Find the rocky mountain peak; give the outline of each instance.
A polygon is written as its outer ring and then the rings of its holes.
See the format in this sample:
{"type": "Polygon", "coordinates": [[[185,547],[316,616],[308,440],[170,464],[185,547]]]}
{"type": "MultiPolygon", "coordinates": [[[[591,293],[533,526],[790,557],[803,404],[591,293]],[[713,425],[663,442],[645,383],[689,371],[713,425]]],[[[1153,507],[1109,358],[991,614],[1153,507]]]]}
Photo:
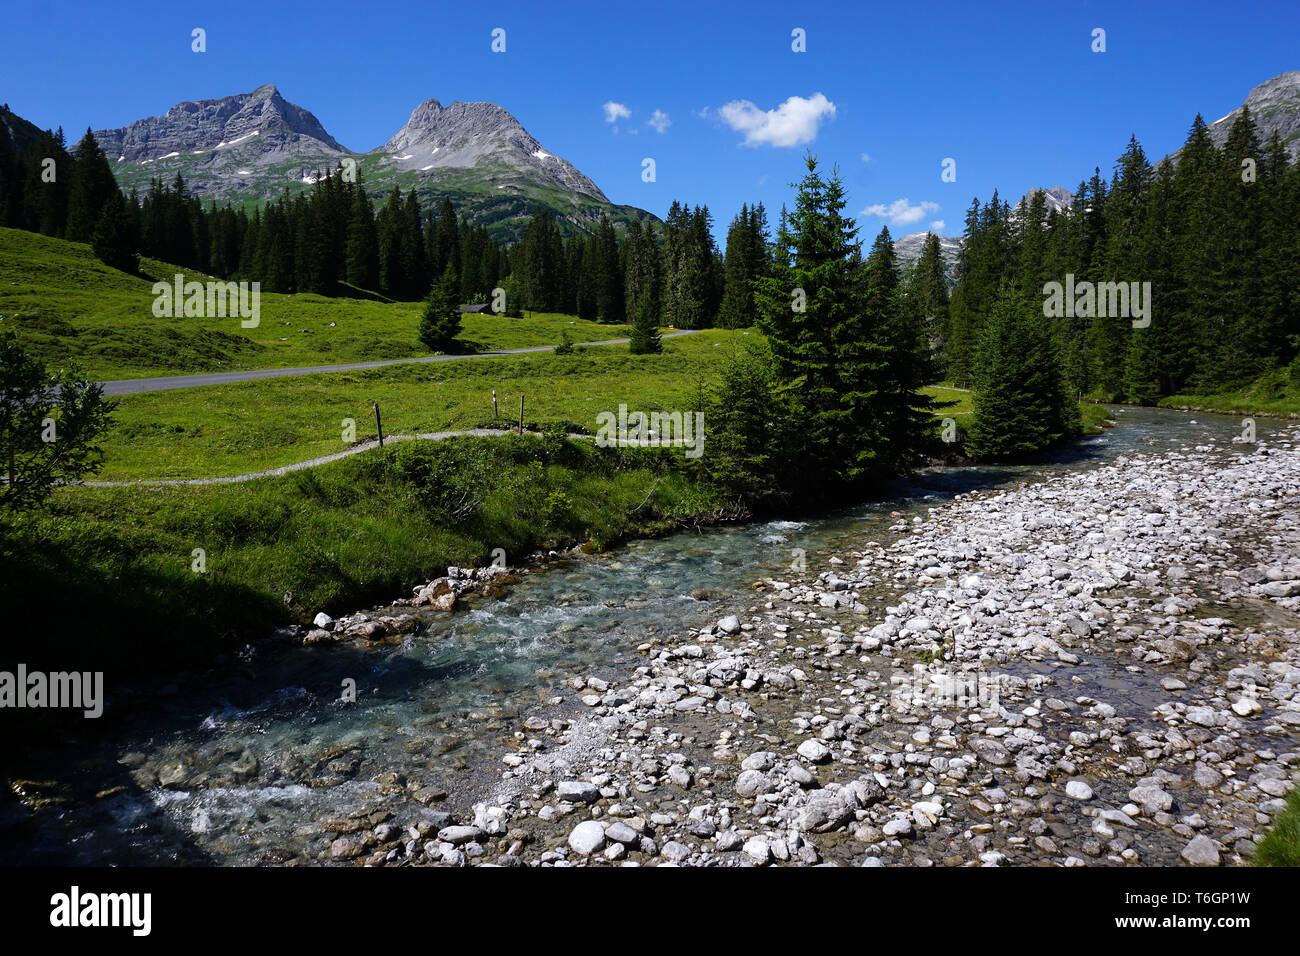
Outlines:
{"type": "MultiPolygon", "coordinates": [[[[1293,160],[1300,159],[1300,71],[1288,71],[1268,79],[1251,90],[1242,105],[1249,108],[1261,143],[1266,143],[1275,129],[1293,160]]],[[[1224,145],[1233,124],[1243,109],[1239,107],[1208,126],[1208,132],[1211,139],[1220,147],[1224,145]]]]}
{"type": "Polygon", "coordinates": [[[1075,199],[1075,195],[1060,185],[1056,185],[1046,189],[1037,187],[1029,190],[1018,202],[1013,208],[1013,212],[1027,206],[1036,193],[1043,193],[1046,211],[1050,213],[1053,209],[1059,213],[1072,208],[1075,199]]]}
{"type": "MultiPolygon", "coordinates": [[[[930,232],[922,231],[903,236],[893,242],[895,254],[901,267],[910,268],[921,259],[930,232]]],[[[962,237],[954,237],[938,236],[945,273],[952,285],[952,272],[962,246],[962,237]]]]}
{"type": "Polygon", "coordinates": [[[453,170],[480,167],[491,174],[494,187],[507,188],[522,174],[531,180],[550,183],[572,193],[579,193],[601,202],[609,202],[595,184],[564,159],[545,150],[508,111],[492,103],[455,101],[444,107],[437,99],[428,99],[416,106],[405,125],[383,146],[371,152],[383,156],[385,162],[399,169],[436,177],[453,170]]]}
{"type": "Polygon", "coordinates": [[[258,137],[261,145],[271,140],[280,146],[301,140],[312,140],[316,148],[343,154],[345,150],[310,112],[287,101],[273,84],[265,84],[248,93],[208,100],[182,102],[169,109],[166,114],[139,120],[121,129],[96,130],[95,134],[107,154],[127,162],[144,162],[159,159],[173,153],[197,153],[225,148],[258,137]]]}
{"type": "Polygon", "coordinates": [[[507,111],[493,103],[456,101],[444,108],[437,99],[430,99],[418,104],[401,130],[384,145],[383,150],[398,151],[425,144],[447,146],[452,139],[520,133],[531,140],[516,119],[507,111]]]}

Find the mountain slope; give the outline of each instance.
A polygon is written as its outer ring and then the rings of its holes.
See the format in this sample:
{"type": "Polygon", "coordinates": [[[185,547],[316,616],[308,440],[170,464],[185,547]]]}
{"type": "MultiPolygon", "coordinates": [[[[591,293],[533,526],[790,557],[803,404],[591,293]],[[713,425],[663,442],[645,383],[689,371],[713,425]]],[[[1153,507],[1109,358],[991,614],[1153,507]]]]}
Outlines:
{"type": "Polygon", "coordinates": [[[1293,162],[1300,159],[1300,71],[1291,71],[1277,75],[1252,89],[1242,105],[1224,117],[1210,124],[1208,130],[1210,137],[1221,148],[1226,141],[1232,125],[1244,107],[1249,107],[1261,143],[1266,143],[1276,128],[1293,162]]]}
{"type": "Polygon", "coordinates": [[[14,113],[6,105],[0,106],[0,135],[5,136],[10,147],[16,151],[24,153],[34,145],[41,132],[38,127],[14,113]]]}
{"type": "MultiPolygon", "coordinates": [[[[900,268],[910,268],[921,258],[928,233],[923,231],[903,236],[894,241],[894,248],[900,268]]],[[[951,285],[953,279],[953,269],[962,245],[962,237],[949,237],[939,236],[940,246],[945,273],[951,285]]]]}
{"type": "Polygon", "coordinates": [[[354,163],[374,201],[381,203],[394,187],[416,190],[426,210],[449,198],[461,214],[488,228],[498,239],[518,239],[537,205],[550,209],[566,229],[592,229],[604,214],[621,227],[632,221],[656,219],[644,210],[612,204],[597,186],[570,163],[544,149],[509,112],[494,104],[455,102],[445,108],[435,99],[417,105],[406,124],[383,146],[362,154],[346,149],[334,139],[312,113],[285,100],[270,83],[248,94],[179,104],[163,115],[137,121],[124,128],[95,131],[122,188],[145,190],[154,177],[170,182],[179,172],[191,193],[203,199],[250,206],[308,189],[324,172],[346,161],[354,163]]]}
{"type": "Polygon", "coordinates": [[[1048,213],[1054,210],[1060,213],[1072,208],[1076,196],[1057,184],[1047,189],[1035,188],[1028,191],[1013,208],[1013,212],[1028,204],[1035,193],[1042,193],[1045,198],[1045,208],[1048,213]]]}
{"type": "Polygon", "coordinates": [[[436,100],[427,100],[416,107],[406,125],[382,147],[371,152],[389,157],[395,169],[432,173],[434,177],[445,168],[471,168],[484,159],[498,159],[519,170],[520,177],[546,183],[606,203],[610,202],[593,182],[565,160],[546,152],[510,113],[498,106],[486,102],[465,103],[457,101],[444,109],[436,100]]]}
{"type": "Polygon", "coordinates": [[[238,202],[276,197],[286,185],[311,183],[320,169],[330,168],[348,154],[311,113],[285,100],[274,85],[267,84],[245,95],[177,104],[164,115],[139,120],[121,129],[96,130],[94,134],[107,155],[121,187],[145,190],[153,177],[169,181],[180,172],[191,193],[203,199],[238,202]]]}
{"type": "Polygon", "coordinates": [[[426,208],[449,197],[458,210],[502,239],[518,239],[537,205],[551,210],[563,230],[593,230],[604,214],[620,229],[635,220],[657,222],[657,217],[636,207],[612,204],[599,188],[569,162],[545,149],[509,112],[494,104],[454,102],[444,108],[437,100],[427,100],[416,106],[406,124],[383,146],[357,158],[359,170],[373,195],[384,196],[394,187],[416,190],[426,208]]]}

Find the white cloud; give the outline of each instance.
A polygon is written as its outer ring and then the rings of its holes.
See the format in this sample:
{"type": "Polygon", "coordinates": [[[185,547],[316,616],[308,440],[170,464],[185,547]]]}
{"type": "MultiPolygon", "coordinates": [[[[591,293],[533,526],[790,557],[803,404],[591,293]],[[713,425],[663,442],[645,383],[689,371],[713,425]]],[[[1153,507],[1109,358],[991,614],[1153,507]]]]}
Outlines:
{"type": "Polygon", "coordinates": [[[944,220],[935,220],[930,223],[930,230],[940,234],[946,228],[946,224],[944,220]]]}
{"type": "Polygon", "coordinates": [[[614,123],[621,119],[628,119],[631,115],[631,111],[626,105],[612,101],[608,101],[603,105],[603,109],[605,116],[605,121],[609,123],[614,123]]]}
{"type": "Polygon", "coordinates": [[[880,204],[871,205],[862,210],[862,215],[883,217],[888,219],[890,224],[896,226],[908,226],[920,221],[926,214],[937,212],[941,209],[939,204],[927,200],[914,205],[906,198],[900,198],[888,205],[880,204]]]}
{"type": "Polygon", "coordinates": [[[762,110],[748,100],[731,101],[718,109],[718,116],[734,130],[745,134],[744,145],[751,146],[769,145],[780,147],[791,147],[810,142],[815,138],[824,119],[835,115],[836,106],[821,93],[816,93],[809,99],[793,95],[774,110],[762,110]]]}
{"type": "Polygon", "coordinates": [[[671,125],[671,121],[668,115],[659,109],[655,109],[646,124],[652,127],[661,135],[671,125]]]}
{"type": "Polygon", "coordinates": [[[871,158],[869,154],[865,152],[861,154],[861,161],[865,163],[870,161],[871,158]]]}

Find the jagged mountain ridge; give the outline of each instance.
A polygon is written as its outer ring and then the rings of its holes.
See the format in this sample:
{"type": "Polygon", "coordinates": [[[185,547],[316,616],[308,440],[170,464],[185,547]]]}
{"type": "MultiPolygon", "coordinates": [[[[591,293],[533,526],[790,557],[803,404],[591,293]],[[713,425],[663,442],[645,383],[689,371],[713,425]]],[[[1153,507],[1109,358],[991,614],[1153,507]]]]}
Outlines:
{"type": "Polygon", "coordinates": [[[1059,185],[1047,189],[1039,188],[1030,189],[1015,206],[1013,211],[1028,205],[1035,193],[1042,193],[1045,198],[1045,206],[1047,212],[1055,211],[1059,213],[1071,209],[1075,199],[1075,195],[1059,185]]]}
{"type": "Polygon", "coordinates": [[[251,206],[305,189],[342,161],[354,162],[374,201],[381,202],[394,187],[416,190],[427,209],[449,197],[458,210],[502,239],[518,238],[537,205],[550,209],[564,226],[591,229],[604,213],[621,227],[634,219],[658,221],[645,210],[612,204],[602,191],[569,162],[544,149],[507,110],[490,103],[453,103],[444,108],[437,100],[426,100],[415,108],[406,124],[382,146],[361,154],[339,145],[312,113],[285,100],[274,85],[267,84],[247,94],[178,104],[162,116],[140,120],[121,128],[95,131],[122,188],[144,190],[154,177],[169,181],[179,172],[191,192],[202,199],[251,206]]]}
{"type": "Polygon", "coordinates": [[[608,203],[608,199],[595,184],[567,161],[544,150],[539,142],[527,132],[509,112],[494,104],[483,102],[454,102],[446,107],[431,99],[417,105],[406,125],[382,147],[370,152],[388,155],[396,168],[411,171],[428,172],[442,168],[471,168],[485,157],[509,156],[519,166],[567,191],[584,194],[599,202],[608,203]]]}
{"type": "Polygon", "coordinates": [[[144,162],[156,160],[170,153],[190,152],[195,155],[233,146],[255,136],[265,136],[282,144],[310,140],[331,152],[342,154],[347,152],[325,129],[313,114],[285,100],[274,85],[267,84],[249,93],[211,100],[181,102],[164,115],[138,120],[121,129],[95,131],[95,136],[108,156],[118,156],[118,162],[144,162]]]}
{"type": "MultiPolygon", "coordinates": [[[[930,233],[925,231],[905,235],[894,241],[894,250],[900,267],[912,267],[922,256],[927,237],[930,233]]],[[[939,236],[941,256],[943,261],[945,274],[951,284],[953,280],[953,270],[962,245],[962,238],[939,236]]]]}
{"type": "Polygon", "coordinates": [[[1289,71],[1271,78],[1252,89],[1241,106],[1208,126],[1209,137],[1221,148],[1225,143],[1233,123],[1245,107],[1249,107],[1261,144],[1266,144],[1273,131],[1277,131],[1293,162],[1300,160],[1300,71],[1289,71]]]}

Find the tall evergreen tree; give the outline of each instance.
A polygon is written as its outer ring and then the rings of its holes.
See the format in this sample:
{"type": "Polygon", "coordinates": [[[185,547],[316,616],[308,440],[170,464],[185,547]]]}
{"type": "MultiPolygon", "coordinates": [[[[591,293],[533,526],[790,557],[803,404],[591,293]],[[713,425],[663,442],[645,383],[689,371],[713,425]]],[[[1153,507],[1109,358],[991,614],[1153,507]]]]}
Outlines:
{"type": "Polygon", "coordinates": [[[634,222],[630,228],[624,244],[625,249],[624,284],[626,314],[634,317],[639,315],[643,298],[649,300],[649,308],[657,324],[661,312],[660,297],[661,270],[657,232],[653,224],[647,224],[643,229],[639,222],[634,222]]]}
{"type": "MultiPolygon", "coordinates": [[[[1104,247],[1098,250],[1101,269],[1085,277],[1094,282],[1114,281],[1124,283],[1151,281],[1143,274],[1147,253],[1145,243],[1147,236],[1146,213],[1152,174],[1143,149],[1133,135],[1125,152],[1116,163],[1114,177],[1104,203],[1104,247]]],[[[1098,315],[1093,318],[1090,330],[1090,382],[1104,396],[1112,400],[1123,395],[1128,346],[1133,328],[1131,316],[1098,315]]]]}
{"type": "Polygon", "coordinates": [[[757,316],[754,294],[755,282],[764,269],[765,237],[759,232],[757,207],[752,213],[747,205],[743,205],[740,213],[732,222],[727,234],[720,322],[723,327],[735,329],[753,326],[757,316]]]}
{"type": "Polygon", "coordinates": [[[523,254],[524,260],[522,274],[525,298],[530,308],[542,311],[557,311],[563,306],[563,265],[562,246],[557,243],[558,233],[553,214],[548,210],[538,207],[526,228],[523,240],[523,254]]]}
{"type": "Polygon", "coordinates": [[[115,190],[101,208],[92,236],[92,250],[98,259],[108,265],[126,272],[135,273],[138,268],[138,256],[135,250],[137,241],[134,218],[129,212],[126,202],[121,193],[115,190]]]}
{"type": "Polygon", "coordinates": [[[629,349],[633,354],[662,353],[662,347],[658,316],[655,311],[653,301],[649,296],[643,296],[638,303],[637,310],[630,328],[629,349]]]}
{"type": "Polygon", "coordinates": [[[366,193],[363,181],[359,173],[356,182],[351,185],[351,196],[346,231],[345,277],[347,282],[354,287],[366,290],[375,290],[379,285],[379,245],[372,204],[366,193]]]}
{"type": "Polygon", "coordinates": [[[930,380],[942,380],[946,374],[950,334],[949,295],[941,244],[938,236],[928,232],[921,256],[909,276],[904,310],[912,321],[919,324],[924,356],[924,376],[930,380]]]}
{"type": "Polygon", "coordinates": [[[450,352],[454,346],[455,337],[459,333],[461,324],[458,299],[460,286],[459,279],[449,263],[438,281],[434,283],[425,302],[419,325],[419,339],[427,347],[435,351],[450,352]]]}
{"type": "Polygon", "coordinates": [[[801,479],[813,493],[856,487],[885,470],[893,451],[885,449],[885,429],[877,386],[888,377],[887,366],[891,351],[886,331],[867,305],[856,226],[844,214],[846,199],[842,180],[836,171],[827,179],[820,174],[816,159],[809,154],[786,230],[776,241],[791,253],[791,265],[777,268],[757,287],[761,326],[771,345],[775,375],[792,416],[793,460],[800,462],[801,479]]]}
{"type": "Polygon", "coordinates": [[[1079,426],[1079,408],[1070,395],[1049,326],[1040,303],[1008,288],[995,304],[982,333],[976,363],[973,404],[975,415],[965,442],[966,452],[977,459],[1013,459],[1036,453],[1077,434],[1079,426]]]}
{"type": "Polygon", "coordinates": [[[977,265],[977,254],[981,245],[980,202],[976,197],[966,212],[962,243],[956,265],[957,284],[950,298],[950,314],[947,366],[948,375],[957,386],[964,387],[970,382],[979,324],[983,306],[982,291],[983,278],[977,265]]]}
{"type": "Polygon", "coordinates": [[[879,429],[883,442],[880,456],[885,470],[892,474],[906,471],[918,464],[922,455],[930,451],[935,429],[934,402],[921,391],[926,379],[927,355],[924,326],[920,316],[904,306],[897,268],[894,246],[888,228],[884,227],[876,238],[863,268],[864,308],[878,341],[886,347],[884,368],[873,382],[879,429]]]}
{"type": "Polygon", "coordinates": [[[74,150],[68,199],[66,238],[73,241],[89,242],[103,206],[111,196],[119,191],[106,157],[89,128],[74,150]]]}
{"type": "Polygon", "coordinates": [[[620,324],[625,321],[623,279],[621,273],[618,241],[611,222],[606,216],[602,216],[594,242],[596,317],[597,321],[608,324],[620,324]]]}

